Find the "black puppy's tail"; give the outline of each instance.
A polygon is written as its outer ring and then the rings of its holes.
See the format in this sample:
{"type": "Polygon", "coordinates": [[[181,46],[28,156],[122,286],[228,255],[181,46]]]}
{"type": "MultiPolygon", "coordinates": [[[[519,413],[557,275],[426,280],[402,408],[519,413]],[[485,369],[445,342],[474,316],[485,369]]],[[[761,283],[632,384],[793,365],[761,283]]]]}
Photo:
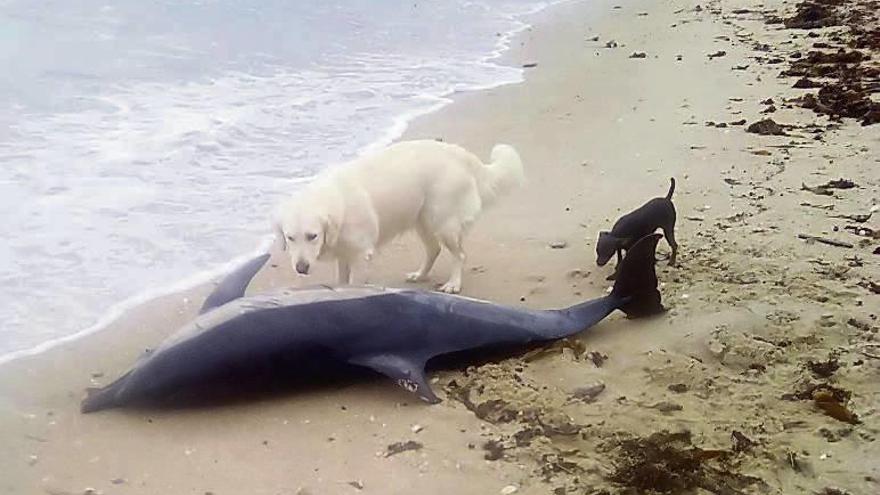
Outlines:
{"type": "Polygon", "coordinates": [[[675,188],[676,183],[674,178],[670,177],[670,182],[671,184],[666,196],[666,199],[669,200],[672,198],[675,188]]]}
{"type": "Polygon", "coordinates": [[[618,308],[629,316],[634,318],[654,315],[666,311],[661,302],[661,297],[657,287],[658,283],[655,270],[655,248],[663,235],[656,233],[643,237],[628,250],[621,264],[612,292],[612,296],[616,296],[624,301],[618,308]]]}

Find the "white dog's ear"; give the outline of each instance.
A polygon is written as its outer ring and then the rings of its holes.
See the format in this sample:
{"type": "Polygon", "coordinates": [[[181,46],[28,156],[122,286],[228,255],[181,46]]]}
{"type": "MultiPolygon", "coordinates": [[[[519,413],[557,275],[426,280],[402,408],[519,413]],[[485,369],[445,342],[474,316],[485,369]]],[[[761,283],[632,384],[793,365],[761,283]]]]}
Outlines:
{"type": "Polygon", "coordinates": [[[328,214],[321,217],[321,222],[324,235],[324,240],[322,248],[326,246],[336,246],[340,232],[340,222],[334,215],[328,214]]]}
{"type": "Polygon", "coordinates": [[[275,244],[279,246],[283,252],[287,250],[287,241],[283,229],[279,220],[273,220],[273,226],[276,236],[275,240],[275,244]]]}

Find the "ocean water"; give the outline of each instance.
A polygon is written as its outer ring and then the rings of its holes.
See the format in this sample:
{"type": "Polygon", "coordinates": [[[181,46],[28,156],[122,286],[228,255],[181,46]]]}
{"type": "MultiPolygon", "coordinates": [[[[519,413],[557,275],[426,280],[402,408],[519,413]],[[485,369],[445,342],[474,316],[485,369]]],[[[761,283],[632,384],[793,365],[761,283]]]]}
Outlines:
{"type": "Polygon", "coordinates": [[[370,147],[385,145],[402,133],[409,118],[441,107],[452,93],[518,82],[523,71],[496,62],[512,34],[526,27],[521,17],[547,6],[535,0],[182,0],[142,1],[0,0],[0,285],[0,361],[88,331],[139,299],[216,274],[237,258],[254,251],[269,233],[269,215],[278,201],[323,168],[348,160],[370,147]]]}

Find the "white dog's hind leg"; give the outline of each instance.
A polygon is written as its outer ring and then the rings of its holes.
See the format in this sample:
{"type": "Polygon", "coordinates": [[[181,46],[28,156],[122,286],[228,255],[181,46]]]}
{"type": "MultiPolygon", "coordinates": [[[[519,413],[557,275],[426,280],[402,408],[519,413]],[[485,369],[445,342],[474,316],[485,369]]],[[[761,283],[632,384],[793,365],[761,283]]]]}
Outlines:
{"type": "Polygon", "coordinates": [[[444,246],[449,250],[453,257],[453,263],[450,277],[448,281],[440,287],[440,291],[456,295],[461,289],[464,264],[466,259],[465,253],[462,247],[462,232],[461,225],[457,227],[440,233],[440,239],[444,246]]]}
{"type": "Polygon", "coordinates": [[[428,274],[432,268],[441,250],[440,244],[436,238],[436,236],[427,229],[420,222],[415,229],[423,243],[425,251],[425,257],[421,265],[418,270],[407,274],[406,280],[410,282],[417,282],[426,280],[428,274]]]}

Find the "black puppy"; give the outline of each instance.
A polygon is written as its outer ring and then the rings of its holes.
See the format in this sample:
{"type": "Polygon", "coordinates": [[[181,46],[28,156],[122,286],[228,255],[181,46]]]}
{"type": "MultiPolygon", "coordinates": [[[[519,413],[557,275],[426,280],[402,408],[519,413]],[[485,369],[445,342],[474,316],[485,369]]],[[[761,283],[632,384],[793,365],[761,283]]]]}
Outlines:
{"type": "Polygon", "coordinates": [[[616,252],[618,264],[614,274],[608,277],[608,280],[614,280],[622,258],[622,251],[627,250],[637,241],[647,235],[654,233],[658,227],[662,230],[672,250],[669,262],[670,266],[675,264],[678,246],[674,236],[674,228],[676,220],[676,211],[671,200],[675,187],[675,179],[670,178],[671,185],[665,198],[660,197],[652,199],[637,209],[619,218],[614,225],[611,231],[600,231],[596,248],[598,266],[604,266],[616,252]]]}

